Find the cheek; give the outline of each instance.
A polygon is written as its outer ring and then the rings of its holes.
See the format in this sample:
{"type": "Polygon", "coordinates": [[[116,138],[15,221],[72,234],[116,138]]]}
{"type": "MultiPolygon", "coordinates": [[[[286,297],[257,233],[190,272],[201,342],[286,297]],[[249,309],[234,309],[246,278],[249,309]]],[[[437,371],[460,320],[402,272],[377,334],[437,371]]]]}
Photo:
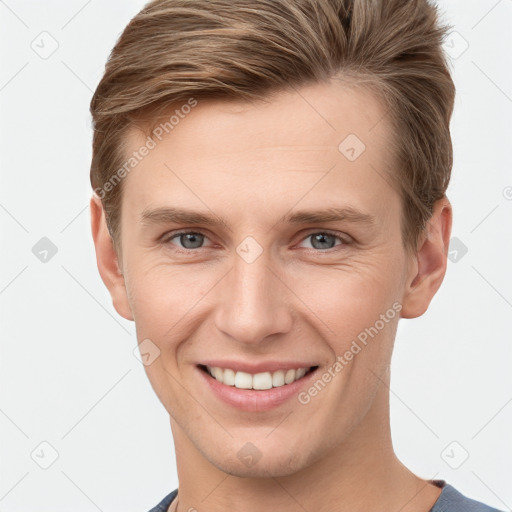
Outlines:
{"type": "Polygon", "coordinates": [[[149,339],[158,347],[159,355],[158,364],[145,369],[152,380],[160,380],[164,368],[173,372],[179,371],[179,360],[185,358],[185,353],[193,348],[194,333],[208,317],[208,312],[211,308],[214,287],[219,278],[211,269],[196,271],[189,267],[157,263],[133,267],[127,282],[138,341],[149,339]]]}
{"type": "Polygon", "coordinates": [[[384,264],[354,266],[343,270],[318,273],[303,283],[301,290],[297,292],[314,314],[305,312],[306,317],[314,322],[313,329],[322,334],[331,352],[331,361],[339,361],[337,368],[332,370],[337,376],[331,392],[333,402],[348,401],[351,408],[356,407],[356,403],[360,398],[364,404],[363,395],[369,400],[377,383],[375,375],[380,375],[390,361],[401,305],[399,301],[399,278],[400,266],[398,259],[394,264],[388,261],[384,264]]]}
{"type": "Polygon", "coordinates": [[[399,265],[386,264],[376,264],[322,269],[296,275],[290,282],[290,286],[302,300],[309,309],[333,331],[329,335],[338,335],[345,339],[348,334],[357,334],[357,330],[372,325],[379,319],[380,315],[385,313],[400,296],[399,290],[400,276],[399,265]]]}

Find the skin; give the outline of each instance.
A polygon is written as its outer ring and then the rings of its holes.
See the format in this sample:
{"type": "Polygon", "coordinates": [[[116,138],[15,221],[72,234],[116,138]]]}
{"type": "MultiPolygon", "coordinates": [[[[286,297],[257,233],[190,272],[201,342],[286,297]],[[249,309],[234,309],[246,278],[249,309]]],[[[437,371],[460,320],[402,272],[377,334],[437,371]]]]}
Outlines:
{"type": "MultiPolygon", "coordinates": [[[[408,253],[400,240],[401,198],[384,177],[393,168],[393,156],[388,150],[392,134],[384,106],[372,92],[334,81],[282,92],[257,103],[203,100],[124,178],[121,231],[122,254],[115,254],[99,198],[91,198],[92,229],[99,271],[120,316],[135,321],[138,342],[148,338],[160,349],[160,357],[145,368],[153,388],[168,411],[175,445],[179,483],[179,511],[271,510],[294,511],[365,511],[372,510],[429,511],[441,490],[410,472],[397,458],[392,448],[389,419],[389,368],[398,319],[422,316],[444,278],[453,215],[448,199],[438,201],[416,252],[408,253]],[[321,376],[363,330],[374,324],[397,301],[402,310],[380,330],[326,387],[305,406],[294,397],[282,405],[266,412],[241,411],[218,400],[198,377],[197,362],[213,358],[251,361],[292,360],[317,362],[321,376]],[[277,222],[286,213],[349,205],[376,217],[375,226],[346,221],[291,224],[277,222]],[[169,223],[146,225],[139,220],[144,209],[166,206],[182,207],[222,217],[226,223],[214,227],[169,223]],[[348,134],[356,134],[367,149],[352,163],[337,148],[348,134]],[[255,239],[264,252],[250,264],[235,250],[248,235],[255,239]],[[236,455],[248,441],[255,445],[262,456],[256,464],[247,467],[236,455]],[[206,235],[193,245],[170,235],[180,230],[206,235]],[[326,231],[345,238],[328,237],[322,250],[312,236],[326,231]]],[[[145,134],[133,128],[127,139],[130,152],[144,144],[145,134]]]]}

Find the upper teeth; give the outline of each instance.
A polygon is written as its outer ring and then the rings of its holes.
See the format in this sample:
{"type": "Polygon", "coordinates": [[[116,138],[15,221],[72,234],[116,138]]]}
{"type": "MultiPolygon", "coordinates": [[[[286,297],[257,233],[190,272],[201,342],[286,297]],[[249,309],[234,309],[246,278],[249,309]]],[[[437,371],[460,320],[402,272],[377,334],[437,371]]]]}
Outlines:
{"type": "Polygon", "coordinates": [[[206,366],[209,373],[218,381],[226,385],[233,386],[242,389],[247,389],[264,390],[289,384],[303,377],[309,368],[302,368],[286,370],[278,370],[274,372],[265,372],[254,374],[239,371],[235,371],[231,369],[223,369],[219,367],[214,367],[206,366]]]}

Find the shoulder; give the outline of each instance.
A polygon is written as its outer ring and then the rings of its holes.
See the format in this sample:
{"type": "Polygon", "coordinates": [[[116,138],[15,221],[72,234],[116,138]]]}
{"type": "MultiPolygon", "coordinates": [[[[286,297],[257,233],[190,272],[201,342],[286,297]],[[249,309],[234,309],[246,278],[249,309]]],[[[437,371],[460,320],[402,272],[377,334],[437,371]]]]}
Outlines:
{"type": "MultiPolygon", "coordinates": [[[[443,489],[438,499],[430,512],[502,512],[497,509],[493,508],[475,500],[469,498],[465,496],[449,484],[444,484],[443,489]]],[[[178,490],[175,489],[153,508],[148,512],[167,512],[169,506],[176,496],[178,490]]]]}
{"type": "Polygon", "coordinates": [[[430,512],[500,512],[499,510],[486,505],[482,503],[469,498],[465,496],[449,484],[445,484],[441,493],[433,508],[432,508],[430,512]]]}
{"type": "Polygon", "coordinates": [[[173,500],[176,496],[178,491],[178,489],[176,489],[169,494],[159,503],[153,508],[148,512],[167,512],[169,506],[173,500]]]}

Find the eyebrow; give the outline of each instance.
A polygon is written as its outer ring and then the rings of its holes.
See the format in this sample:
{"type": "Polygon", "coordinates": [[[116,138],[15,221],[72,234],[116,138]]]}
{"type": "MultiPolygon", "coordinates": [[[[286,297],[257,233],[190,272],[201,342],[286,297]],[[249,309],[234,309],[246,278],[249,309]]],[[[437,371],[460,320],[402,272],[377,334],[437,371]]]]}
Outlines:
{"type": "Polygon", "coordinates": [[[279,220],[280,223],[284,222],[293,223],[317,223],[341,221],[347,221],[353,223],[365,224],[369,226],[376,224],[376,218],[371,214],[363,212],[352,207],[332,207],[321,210],[305,210],[285,215],[279,220]]]}
{"type": "MultiPolygon", "coordinates": [[[[288,223],[297,224],[317,223],[343,221],[370,226],[376,225],[376,217],[368,213],[363,212],[352,207],[332,207],[319,210],[305,210],[287,213],[277,220],[276,224],[288,223]]],[[[173,223],[195,225],[203,225],[215,227],[228,224],[224,219],[216,215],[203,213],[196,211],[183,208],[169,207],[160,207],[152,209],[144,209],[140,217],[140,222],[146,225],[153,225],[173,223]]]]}
{"type": "Polygon", "coordinates": [[[161,207],[153,209],[144,209],[139,220],[145,225],[174,223],[180,223],[194,225],[202,224],[212,226],[217,226],[225,223],[220,217],[213,215],[205,214],[192,210],[182,208],[168,207],[161,207]]]}

